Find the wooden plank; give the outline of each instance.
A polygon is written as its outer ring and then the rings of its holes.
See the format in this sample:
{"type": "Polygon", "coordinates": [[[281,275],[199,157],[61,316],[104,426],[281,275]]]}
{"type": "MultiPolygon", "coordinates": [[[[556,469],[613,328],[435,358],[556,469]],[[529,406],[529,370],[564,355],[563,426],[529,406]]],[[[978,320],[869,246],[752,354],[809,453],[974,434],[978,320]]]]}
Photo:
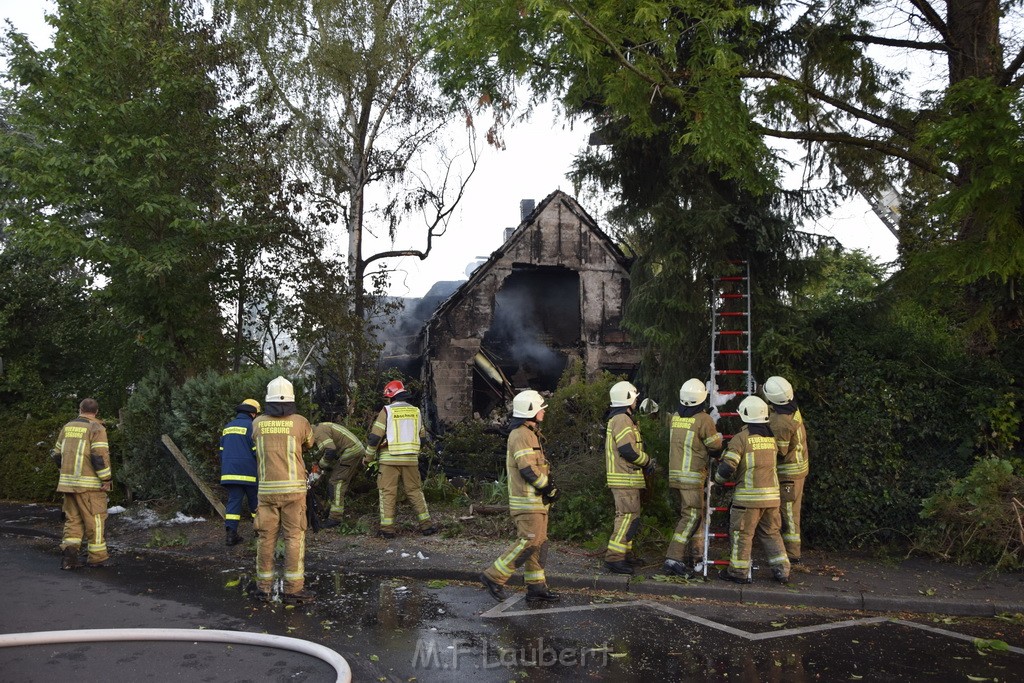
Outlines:
{"type": "Polygon", "coordinates": [[[164,434],[161,438],[163,443],[178,462],[190,478],[196,485],[221,517],[223,519],[226,513],[224,505],[215,494],[206,482],[201,479],[191,466],[184,455],[168,435],[164,434]]]}

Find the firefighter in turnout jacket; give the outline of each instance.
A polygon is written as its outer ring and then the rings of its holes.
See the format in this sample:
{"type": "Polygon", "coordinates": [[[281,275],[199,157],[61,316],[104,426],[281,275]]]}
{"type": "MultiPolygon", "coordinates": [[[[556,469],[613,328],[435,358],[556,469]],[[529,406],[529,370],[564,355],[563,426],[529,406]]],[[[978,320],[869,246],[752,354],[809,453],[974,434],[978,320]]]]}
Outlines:
{"type": "Polygon", "coordinates": [[[738,411],[745,425],[730,441],[715,475],[715,482],[721,484],[734,479],[737,483],[734,490],[730,518],[730,535],[731,551],[729,568],[721,570],[720,578],[739,583],[750,583],[751,555],[752,542],[755,536],[760,539],[775,579],[784,584],[789,581],[790,565],[780,533],[781,520],[779,510],[780,496],[776,465],[777,446],[769,426],[768,405],[757,396],[748,396],[739,404],[738,411]]]}
{"type": "Polygon", "coordinates": [[[331,472],[329,482],[331,493],[331,506],[328,520],[322,524],[326,529],[340,525],[344,510],[345,496],[366,452],[363,443],[351,432],[341,425],[331,422],[324,422],[314,426],[313,433],[316,446],[323,451],[318,464],[321,469],[331,472]]]}
{"type": "Polygon", "coordinates": [[[548,508],[559,496],[559,491],[549,479],[549,467],[541,445],[540,424],[543,420],[546,405],[539,392],[528,390],[516,395],[513,400],[513,418],[507,444],[506,463],[510,512],[517,529],[517,541],[480,575],[480,580],[496,600],[506,599],[504,586],[518,567],[524,566],[528,602],[557,601],[560,596],[548,590],[544,571],[548,547],[547,538],[548,508]]]}
{"type": "Polygon", "coordinates": [[[91,567],[103,567],[109,560],[104,531],[107,514],[107,492],[111,490],[112,474],[105,426],[97,419],[98,404],[92,397],[80,401],[79,416],[62,427],[51,457],[60,469],[57,491],[64,494],[63,509],[65,520],[61,544],[62,558],[61,569],[69,570],[81,567],[80,554],[82,542],[86,541],[88,553],[87,564],[91,567]]]}
{"type": "Polygon", "coordinates": [[[708,393],[704,383],[693,377],[686,381],[680,389],[678,413],[672,417],[670,432],[669,459],[669,487],[679,491],[681,500],[681,516],[667,550],[663,571],[668,575],[693,576],[693,567],[703,560],[704,549],[705,501],[704,490],[708,473],[710,452],[722,450],[722,438],[707,410],[706,400],[708,393]],[[687,545],[691,552],[687,558],[687,545]]]}
{"type": "Polygon", "coordinates": [[[254,417],[260,412],[260,404],[254,399],[246,399],[235,408],[236,417],[223,428],[220,443],[221,475],[220,482],[229,494],[225,510],[226,546],[234,546],[244,539],[237,533],[242,511],[243,499],[247,500],[249,512],[254,515],[258,507],[257,488],[257,464],[255,447],[252,436],[254,417]]]}
{"type": "Polygon", "coordinates": [[[780,460],[777,467],[780,485],[782,528],[782,536],[790,562],[799,564],[801,553],[800,514],[805,480],[809,472],[809,455],[805,422],[794,400],[793,388],[787,380],[779,376],[772,376],[764,384],[762,390],[770,406],[769,424],[777,442],[780,460]]]}
{"type": "Polygon", "coordinates": [[[274,555],[279,532],[283,535],[284,545],[284,602],[292,605],[313,600],[313,595],[304,589],[304,560],[305,548],[307,475],[302,455],[303,448],[310,448],[313,444],[312,428],[306,418],[296,413],[294,391],[291,382],[278,376],[267,385],[266,412],[253,420],[253,437],[256,448],[258,467],[258,493],[259,503],[254,525],[257,535],[257,586],[253,597],[269,601],[274,575],[274,555]]]}
{"type": "Polygon", "coordinates": [[[632,547],[632,540],[639,529],[641,508],[641,491],[646,488],[644,473],[653,474],[655,470],[654,460],[644,452],[641,433],[631,417],[637,403],[638,391],[630,382],[622,381],[612,386],[609,393],[610,403],[605,443],[606,481],[613,494],[616,512],[613,530],[608,542],[605,558],[605,567],[614,573],[633,574],[634,570],[626,558],[632,547]]]}
{"type": "Polygon", "coordinates": [[[380,519],[380,537],[391,539],[395,537],[394,520],[399,483],[415,510],[421,533],[425,536],[436,533],[438,529],[432,523],[422,490],[422,483],[418,466],[421,439],[428,438],[419,409],[408,402],[411,397],[401,381],[390,381],[384,388],[383,395],[389,402],[379,413],[370,431],[364,465],[372,468],[375,462],[379,469],[377,483],[379,495],[380,519]]]}

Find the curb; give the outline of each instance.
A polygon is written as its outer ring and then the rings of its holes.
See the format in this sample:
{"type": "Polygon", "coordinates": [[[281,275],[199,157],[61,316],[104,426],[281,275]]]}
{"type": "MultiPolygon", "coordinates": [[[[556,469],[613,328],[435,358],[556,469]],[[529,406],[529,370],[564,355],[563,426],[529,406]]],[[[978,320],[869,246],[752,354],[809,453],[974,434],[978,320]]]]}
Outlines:
{"type": "MultiPolygon", "coordinates": [[[[963,616],[993,617],[998,614],[1024,612],[1024,602],[987,602],[941,599],[920,596],[882,596],[862,591],[848,593],[811,591],[802,593],[792,589],[769,590],[735,585],[715,585],[710,583],[682,584],[645,580],[631,583],[631,576],[611,574],[558,574],[548,574],[552,586],[584,590],[601,590],[639,595],[674,596],[690,599],[703,599],[751,605],[760,604],[881,612],[898,612],[963,616]]],[[[441,567],[407,567],[363,566],[348,563],[335,567],[351,573],[381,577],[406,577],[421,580],[445,580],[478,583],[480,571],[473,569],[452,569],[441,567]]],[[[26,527],[0,525],[0,533],[37,538],[47,538],[59,541],[62,534],[26,527]]],[[[144,554],[177,555],[174,551],[155,552],[150,548],[116,547],[121,552],[144,554]]],[[[510,585],[523,586],[523,577],[517,574],[510,581],[510,585]]]]}

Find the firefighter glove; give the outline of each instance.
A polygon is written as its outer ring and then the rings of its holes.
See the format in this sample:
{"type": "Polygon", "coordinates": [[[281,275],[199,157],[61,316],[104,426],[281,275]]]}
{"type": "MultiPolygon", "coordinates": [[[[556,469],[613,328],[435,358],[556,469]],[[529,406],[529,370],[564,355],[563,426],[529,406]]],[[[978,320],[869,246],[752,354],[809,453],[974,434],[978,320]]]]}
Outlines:
{"type": "Polygon", "coordinates": [[[62,456],[61,451],[53,448],[50,452],[50,456],[53,461],[58,468],[62,467],[61,466],[62,460],[62,456]]]}
{"type": "Polygon", "coordinates": [[[559,498],[561,494],[560,490],[550,483],[547,485],[537,490],[542,495],[542,501],[546,504],[552,504],[559,498]]]}
{"type": "Polygon", "coordinates": [[[377,460],[373,460],[366,463],[368,475],[375,477],[379,475],[379,463],[377,460]]]}
{"type": "Polygon", "coordinates": [[[645,475],[651,476],[655,475],[658,471],[658,466],[655,460],[652,458],[647,465],[642,468],[645,475]]]}

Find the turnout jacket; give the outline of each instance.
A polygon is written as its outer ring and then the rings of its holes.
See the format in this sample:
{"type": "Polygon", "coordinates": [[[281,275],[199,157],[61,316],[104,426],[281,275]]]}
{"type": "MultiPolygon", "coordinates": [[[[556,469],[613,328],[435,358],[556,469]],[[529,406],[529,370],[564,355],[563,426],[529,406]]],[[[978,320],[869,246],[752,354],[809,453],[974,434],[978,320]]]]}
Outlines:
{"type": "Polygon", "coordinates": [[[396,401],[383,407],[372,426],[368,441],[368,454],[371,459],[378,458],[381,464],[401,466],[417,466],[419,457],[421,440],[427,436],[426,430],[422,423],[420,409],[404,401],[396,401]]]}
{"type": "Polygon", "coordinates": [[[259,497],[277,494],[305,494],[307,489],[305,465],[302,456],[302,448],[310,448],[313,444],[313,435],[311,426],[306,418],[297,414],[280,417],[263,414],[253,420],[253,437],[256,447],[259,485],[258,492],[259,497]]]}
{"type": "Polygon", "coordinates": [[[780,490],[776,467],[777,446],[773,436],[753,434],[749,433],[749,426],[745,426],[730,441],[715,476],[715,481],[720,484],[733,479],[737,482],[733,496],[733,505],[737,507],[758,508],[771,508],[780,506],[780,490]]]}
{"type": "Polygon", "coordinates": [[[230,485],[237,484],[252,485],[257,484],[257,461],[255,445],[253,438],[253,416],[246,412],[239,412],[234,419],[223,428],[220,441],[221,474],[220,483],[230,485]]]}
{"type": "Polygon", "coordinates": [[[104,483],[111,481],[112,476],[106,430],[102,423],[95,418],[80,415],[62,427],[54,449],[60,456],[60,473],[57,491],[67,493],[81,493],[91,491],[99,491],[104,483]]]}
{"type": "Polygon", "coordinates": [[[806,427],[799,409],[791,414],[775,412],[774,407],[769,417],[769,424],[777,442],[780,460],[777,466],[778,476],[782,481],[794,481],[806,478],[809,472],[809,453],[807,443],[806,427]]]}
{"type": "Polygon", "coordinates": [[[677,489],[698,489],[703,488],[708,469],[709,451],[722,449],[722,434],[718,432],[713,420],[707,412],[702,410],[690,416],[673,415],[670,430],[669,459],[669,487],[677,489]]]}
{"type": "Polygon", "coordinates": [[[320,466],[327,468],[331,467],[340,460],[343,464],[365,455],[365,449],[361,441],[351,431],[340,425],[330,422],[323,422],[316,425],[313,429],[314,444],[324,452],[320,460],[320,466]]]}
{"type": "Polygon", "coordinates": [[[546,513],[548,507],[543,501],[539,490],[549,485],[549,466],[541,445],[539,428],[536,422],[531,421],[518,426],[510,432],[507,444],[506,464],[510,511],[514,517],[518,513],[546,513]]]}
{"type": "Polygon", "coordinates": [[[650,463],[652,459],[644,452],[641,432],[625,409],[612,409],[611,417],[607,423],[605,445],[606,478],[607,488],[632,489],[643,489],[647,487],[641,469],[650,463]]]}

